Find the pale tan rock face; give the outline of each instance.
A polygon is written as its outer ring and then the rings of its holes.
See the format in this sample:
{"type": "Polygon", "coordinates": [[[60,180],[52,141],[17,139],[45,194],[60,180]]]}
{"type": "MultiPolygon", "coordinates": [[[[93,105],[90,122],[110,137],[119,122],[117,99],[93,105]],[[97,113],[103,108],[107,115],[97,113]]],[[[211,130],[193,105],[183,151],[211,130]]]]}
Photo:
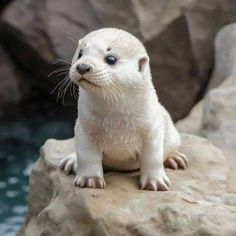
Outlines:
{"type": "MultiPolygon", "coordinates": [[[[236,37],[236,23],[224,27],[220,30],[215,39],[215,65],[212,77],[209,86],[209,90],[205,98],[196,105],[194,107],[187,117],[177,122],[177,127],[180,132],[195,134],[200,134],[208,138],[214,142],[215,138],[213,136],[218,134],[218,136],[223,132],[229,134],[224,136],[223,141],[220,146],[224,147],[224,142],[227,146],[227,143],[232,142],[236,145],[236,139],[235,135],[236,123],[231,121],[236,119],[235,105],[236,103],[234,92],[232,90],[236,90],[236,49],[235,45],[236,37]],[[217,114],[221,116],[220,123],[226,126],[219,131],[219,125],[217,114]],[[216,114],[211,114],[214,109],[216,114]],[[226,124],[231,123],[231,127],[226,124]],[[209,134],[213,132],[215,133],[213,135],[209,134]],[[211,126],[211,129],[207,128],[211,126]],[[230,110],[230,115],[228,114],[230,110]]],[[[215,143],[219,145],[219,142],[215,143]]]]}
{"type": "Polygon", "coordinates": [[[236,48],[235,44],[236,38],[236,24],[234,23],[226,26],[221,29],[218,33],[215,39],[215,48],[216,52],[215,57],[215,64],[213,73],[209,84],[208,89],[214,88],[218,86],[227,78],[234,73],[235,73],[236,61],[236,48]]]}
{"type": "MultiPolygon", "coordinates": [[[[206,129],[203,127],[207,126],[206,122],[210,123],[212,122],[214,123],[215,116],[210,116],[212,120],[207,119],[207,121],[205,120],[209,115],[208,113],[213,109],[212,106],[216,106],[214,102],[209,102],[208,103],[209,99],[214,100],[218,100],[217,96],[217,92],[221,97],[221,101],[222,105],[227,109],[231,109],[234,117],[236,120],[236,113],[234,109],[235,103],[235,99],[232,90],[236,90],[236,73],[234,73],[223,81],[217,88],[210,90],[207,94],[204,99],[194,106],[189,115],[183,119],[177,122],[176,125],[179,131],[185,133],[199,135],[203,135],[202,129],[206,129]]],[[[224,116],[220,119],[224,119],[223,123],[227,122],[228,117],[223,115],[224,116]]],[[[226,128],[224,132],[232,132],[232,129],[226,128]]],[[[217,110],[217,112],[221,112],[221,110],[217,110]]]]}
{"type": "Polygon", "coordinates": [[[219,146],[225,145],[228,146],[236,147],[236,87],[231,87],[233,88],[228,88],[224,89],[220,88],[211,90],[209,94],[206,96],[203,109],[202,125],[201,134],[205,137],[212,141],[219,146]]]}
{"type": "Polygon", "coordinates": [[[178,170],[168,170],[167,173],[172,183],[170,192],[160,192],[142,191],[138,189],[138,172],[121,173],[117,172],[109,172],[104,175],[108,185],[104,190],[92,189],[80,189],[73,186],[73,176],[67,176],[58,169],[51,166],[52,160],[65,155],[73,149],[73,140],[63,141],[52,140],[41,150],[42,155],[33,168],[30,184],[29,211],[24,225],[17,236],[45,235],[49,236],[54,235],[60,236],[71,235],[91,235],[95,236],[114,235],[218,235],[236,235],[236,196],[227,191],[227,167],[225,159],[221,151],[212,145],[209,141],[195,136],[182,135],[183,143],[181,149],[189,158],[189,167],[186,171],[178,170]]]}
{"type": "Polygon", "coordinates": [[[231,192],[235,197],[236,189],[236,176],[235,172],[236,160],[235,156],[236,154],[236,75],[235,70],[236,56],[236,52],[234,43],[236,38],[236,24],[232,24],[223,28],[218,34],[215,41],[216,56],[215,57],[215,66],[214,71],[209,88],[216,86],[219,82],[223,82],[216,88],[210,90],[205,97],[198,105],[194,107],[189,116],[177,123],[179,131],[187,133],[197,134],[205,137],[221,148],[227,160],[228,170],[227,187],[227,191],[231,192]]]}

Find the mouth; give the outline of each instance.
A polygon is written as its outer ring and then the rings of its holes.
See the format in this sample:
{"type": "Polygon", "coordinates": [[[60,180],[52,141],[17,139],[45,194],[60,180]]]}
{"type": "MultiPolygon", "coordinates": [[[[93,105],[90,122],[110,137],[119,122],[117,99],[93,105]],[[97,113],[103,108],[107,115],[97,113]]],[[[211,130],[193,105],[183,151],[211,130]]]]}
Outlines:
{"type": "Polygon", "coordinates": [[[99,86],[95,84],[84,78],[82,78],[78,81],[79,83],[84,82],[93,86],[94,86],[98,87],[99,86]]]}

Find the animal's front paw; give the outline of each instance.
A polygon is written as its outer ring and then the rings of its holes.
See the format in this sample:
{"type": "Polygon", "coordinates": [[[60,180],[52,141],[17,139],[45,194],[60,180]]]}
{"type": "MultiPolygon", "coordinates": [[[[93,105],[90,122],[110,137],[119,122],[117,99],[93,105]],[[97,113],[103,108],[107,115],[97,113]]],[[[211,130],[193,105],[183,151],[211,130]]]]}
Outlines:
{"type": "Polygon", "coordinates": [[[76,173],[77,166],[76,153],[73,153],[69,155],[61,161],[59,167],[60,165],[60,167],[67,175],[76,173]]]}
{"type": "Polygon", "coordinates": [[[170,182],[169,178],[166,175],[164,171],[160,171],[162,172],[157,175],[151,176],[142,176],[140,181],[140,185],[141,189],[145,190],[158,191],[167,191],[169,190],[170,182]]]}
{"type": "Polygon", "coordinates": [[[82,188],[105,188],[106,184],[104,178],[96,176],[79,176],[78,174],[75,178],[74,183],[74,185],[82,188]]]}
{"type": "Polygon", "coordinates": [[[188,164],[188,160],[185,154],[181,153],[177,151],[175,153],[167,158],[164,163],[165,167],[167,167],[173,169],[186,169],[188,164]]]}

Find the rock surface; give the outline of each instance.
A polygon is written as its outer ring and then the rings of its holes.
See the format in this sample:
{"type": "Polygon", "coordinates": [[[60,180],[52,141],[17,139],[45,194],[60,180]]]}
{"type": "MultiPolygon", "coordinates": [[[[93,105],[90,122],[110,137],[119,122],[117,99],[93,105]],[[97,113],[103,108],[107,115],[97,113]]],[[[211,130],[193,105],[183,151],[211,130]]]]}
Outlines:
{"type": "MultiPolygon", "coordinates": [[[[223,88],[214,89],[209,92],[205,99],[203,109],[202,123],[202,127],[200,132],[201,134],[220,146],[222,146],[222,143],[228,146],[235,147],[236,151],[236,86],[235,87],[223,88]]],[[[236,82],[236,77],[234,77],[234,81],[236,82]]]]}
{"type": "Polygon", "coordinates": [[[32,72],[37,78],[36,83],[40,87],[47,91],[51,90],[55,82],[58,83],[58,80],[48,80],[46,76],[56,68],[52,64],[56,58],[61,58],[70,61],[77,45],[72,38],[76,41],[82,37],[87,33],[98,28],[111,26],[125,29],[139,37],[143,41],[149,52],[152,63],[155,86],[158,90],[161,101],[166,105],[176,120],[177,119],[183,117],[190,109],[194,105],[196,97],[201,87],[197,77],[193,76],[189,77],[189,73],[195,70],[196,66],[194,63],[189,37],[187,33],[187,24],[181,12],[183,6],[187,4],[188,0],[180,0],[176,1],[166,0],[154,0],[141,3],[138,1],[89,1],[77,0],[67,1],[63,0],[55,1],[51,0],[41,1],[15,0],[3,15],[3,37],[6,44],[11,52],[15,57],[27,70],[32,72]],[[178,107],[182,102],[179,97],[187,89],[191,90],[191,99],[185,100],[181,110],[178,107]],[[11,50],[16,42],[21,46],[11,50]],[[168,83],[172,84],[173,89],[168,88],[168,83]],[[19,16],[24,15],[24,18],[19,16]]]}
{"type": "Polygon", "coordinates": [[[167,192],[158,192],[142,191],[138,189],[138,172],[129,172],[123,173],[109,172],[104,175],[108,185],[105,190],[89,189],[80,189],[73,186],[73,176],[67,176],[58,169],[51,165],[49,160],[60,158],[72,151],[73,140],[63,141],[50,140],[46,143],[54,144],[44,146],[43,154],[34,166],[30,181],[29,211],[25,222],[17,236],[56,235],[60,236],[69,235],[134,235],[236,235],[236,196],[227,191],[227,182],[228,170],[226,161],[220,150],[204,139],[195,136],[183,135],[182,151],[189,157],[190,162],[189,167],[186,171],[178,170],[166,170],[172,182],[171,191],[167,192]]]}
{"type": "Polygon", "coordinates": [[[3,10],[11,1],[12,0],[1,0],[0,3],[0,16],[3,10]]]}
{"type": "MultiPolygon", "coordinates": [[[[202,125],[207,121],[203,121],[203,112],[205,112],[204,117],[208,117],[208,113],[209,113],[211,109],[215,109],[216,108],[211,108],[212,104],[214,107],[214,103],[209,104],[206,100],[210,97],[217,100],[217,97],[213,98],[211,97],[218,92],[221,94],[225,94],[225,99],[229,97],[231,98],[228,100],[223,100],[223,105],[221,106],[228,107],[235,106],[235,102],[234,97],[231,97],[231,95],[226,95],[232,93],[231,91],[236,89],[236,73],[234,73],[230,76],[216,88],[209,91],[208,92],[204,99],[194,106],[189,115],[185,118],[177,122],[176,125],[179,131],[185,133],[191,134],[200,135],[202,131],[201,131],[206,125],[202,125]]],[[[234,117],[236,121],[236,114],[234,110],[232,110],[234,117]]],[[[226,116],[225,118],[226,124],[228,119],[226,116]]],[[[231,130],[227,128],[227,132],[231,132],[231,130]]],[[[211,115],[212,119],[216,117],[211,115]]],[[[222,110],[218,110],[219,113],[222,110]]],[[[225,108],[228,109],[230,108],[225,108]]]]}
{"type": "Polygon", "coordinates": [[[15,105],[19,103],[23,98],[26,92],[26,88],[20,75],[17,71],[11,60],[1,45],[0,46],[0,97],[0,108],[3,108],[8,107],[15,104],[15,105]]]}
{"type": "Polygon", "coordinates": [[[209,89],[219,86],[223,81],[233,73],[236,72],[235,70],[236,66],[236,47],[235,43],[236,39],[236,24],[234,23],[233,23],[222,28],[217,35],[215,39],[215,52],[216,50],[215,57],[214,69],[213,74],[211,79],[208,90],[209,89]]]}
{"type": "Polygon", "coordinates": [[[233,45],[236,33],[236,24],[231,24],[231,25],[224,27],[219,33],[216,39],[216,63],[214,71],[214,75],[212,81],[212,86],[216,86],[220,81],[225,80],[217,88],[211,89],[202,101],[194,107],[189,116],[177,123],[178,129],[182,132],[200,135],[207,138],[220,148],[225,154],[230,171],[229,170],[228,184],[227,186],[228,190],[235,194],[236,192],[236,188],[234,184],[236,181],[235,169],[236,163],[236,102],[236,49],[233,45]],[[222,77],[226,75],[226,78],[222,77]]]}
{"type": "Polygon", "coordinates": [[[97,1],[91,1],[73,0],[69,1],[61,0],[56,1],[50,0],[41,1],[25,0],[15,0],[6,10],[3,15],[3,24],[2,28],[4,41],[13,55],[24,68],[34,74],[38,86],[48,92],[59,80],[48,81],[47,75],[56,68],[51,64],[57,57],[70,61],[77,43],[68,38],[75,38],[75,41],[94,29],[113,26],[123,28],[139,37],[144,43],[150,55],[154,84],[158,92],[161,102],[167,107],[175,121],[185,116],[196,102],[202,95],[208,82],[208,73],[212,67],[213,57],[213,40],[216,33],[222,25],[232,22],[236,19],[236,2],[232,0],[199,0],[179,0],[175,1],[169,0],[133,1],[109,1],[105,0],[97,1]],[[189,99],[182,99],[183,94],[189,99]],[[17,43],[18,47],[14,47],[17,43]]]}
{"type": "Polygon", "coordinates": [[[236,145],[236,137],[235,133],[236,127],[236,101],[235,97],[236,85],[236,48],[234,45],[236,38],[236,24],[230,24],[222,29],[218,34],[215,41],[215,47],[216,55],[214,72],[210,87],[214,87],[221,83],[217,88],[210,90],[203,100],[195,106],[187,117],[177,123],[177,127],[181,132],[202,135],[208,138],[221,147],[228,146],[236,145]]]}
{"type": "Polygon", "coordinates": [[[190,36],[193,49],[194,53],[194,57],[197,62],[198,66],[198,70],[201,76],[207,76],[210,72],[213,66],[214,48],[214,40],[217,33],[223,26],[232,23],[236,21],[236,0],[195,0],[190,3],[187,8],[186,13],[187,20],[189,28],[190,36]]]}

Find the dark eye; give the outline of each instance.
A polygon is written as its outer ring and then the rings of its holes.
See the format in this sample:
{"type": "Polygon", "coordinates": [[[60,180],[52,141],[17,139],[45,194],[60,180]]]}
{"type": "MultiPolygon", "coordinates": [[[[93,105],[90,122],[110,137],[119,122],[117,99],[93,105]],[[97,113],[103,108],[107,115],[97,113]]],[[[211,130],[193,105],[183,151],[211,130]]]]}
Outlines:
{"type": "Polygon", "coordinates": [[[117,59],[113,56],[109,55],[111,56],[106,56],[105,58],[105,62],[110,65],[114,65],[117,61],[117,59]]]}
{"type": "Polygon", "coordinates": [[[83,54],[83,50],[81,49],[79,53],[78,58],[79,60],[81,58],[83,54]]]}

